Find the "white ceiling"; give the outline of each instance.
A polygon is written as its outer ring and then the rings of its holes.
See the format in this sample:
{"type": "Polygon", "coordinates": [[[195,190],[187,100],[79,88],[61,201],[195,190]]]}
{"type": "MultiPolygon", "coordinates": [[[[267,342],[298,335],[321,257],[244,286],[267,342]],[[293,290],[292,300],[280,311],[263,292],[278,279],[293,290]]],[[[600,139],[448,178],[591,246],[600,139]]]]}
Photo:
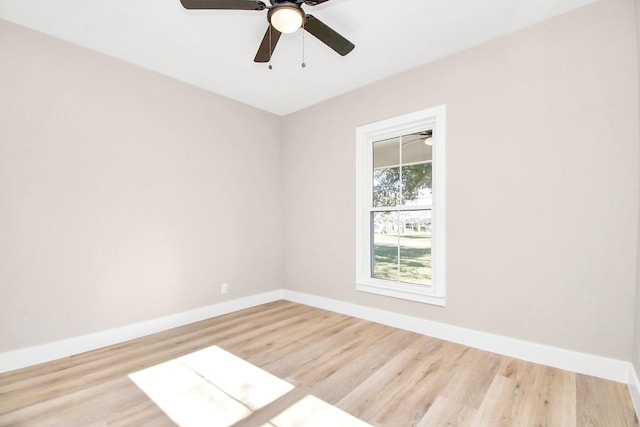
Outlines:
{"type": "Polygon", "coordinates": [[[264,64],[255,64],[253,59],[267,27],[266,11],[187,11],[175,0],[0,0],[0,18],[11,21],[160,73],[279,115],[285,115],[354,89],[495,38],[595,1],[591,0],[332,0],[314,7],[303,5],[306,13],[311,13],[355,44],[356,48],[347,57],[340,56],[308,34],[304,39],[306,68],[302,68],[302,31],[282,36],[272,59],[273,71],[264,64]]]}

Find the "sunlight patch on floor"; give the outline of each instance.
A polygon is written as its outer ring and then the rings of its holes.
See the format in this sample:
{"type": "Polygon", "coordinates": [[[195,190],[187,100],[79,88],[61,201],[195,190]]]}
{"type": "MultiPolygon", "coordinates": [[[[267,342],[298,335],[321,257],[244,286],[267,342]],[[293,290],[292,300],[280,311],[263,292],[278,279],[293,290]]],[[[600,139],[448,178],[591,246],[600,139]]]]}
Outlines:
{"type": "Polygon", "coordinates": [[[370,425],[330,404],[312,395],[309,395],[288,408],[262,427],[325,427],[329,426],[352,427],[371,427],[370,425]]]}
{"type": "Polygon", "coordinates": [[[232,425],[292,390],[294,386],[216,346],[213,346],[179,358],[130,374],[129,378],[175,422],[182,427],[212,426],[227,427],[232,425]]]}

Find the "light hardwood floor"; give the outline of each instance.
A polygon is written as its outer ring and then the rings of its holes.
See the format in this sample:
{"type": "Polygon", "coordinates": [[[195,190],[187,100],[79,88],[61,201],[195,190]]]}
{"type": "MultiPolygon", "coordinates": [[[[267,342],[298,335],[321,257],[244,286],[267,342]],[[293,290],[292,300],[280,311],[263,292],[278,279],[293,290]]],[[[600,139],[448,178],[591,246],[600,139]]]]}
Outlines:
{"type": "MultiPolygon", "coordinates": [[[[373,426],[561,426],[638,426],[626,385],[525,362],[374,323],[285,301],[277,301],[84,354],[0,375],[0,426],[166,426],[176,425],[132,380],[128,375],[215,345],[291,384],[291,389],[265,406],[246,409],[247,416],[233,424],[237,427],[256,426],[288,427],[300,424],[300,412],[310,424],[327,414],[327,408],[345,417],[332,418],[331,427],[358,425],[348,414],[373,426]],[[318,405],[305,409],[299,402],[308,396],[325,401],[324,413],[318,405]]],[[[203,425],[214,426],[231,425],[199,418],[203,425]]],[[[198,373],[197,378],[205,382],[206,373],[198,373]]],[[[208,383],[198,389],[200,393],[212,385],[208,383]]]]}

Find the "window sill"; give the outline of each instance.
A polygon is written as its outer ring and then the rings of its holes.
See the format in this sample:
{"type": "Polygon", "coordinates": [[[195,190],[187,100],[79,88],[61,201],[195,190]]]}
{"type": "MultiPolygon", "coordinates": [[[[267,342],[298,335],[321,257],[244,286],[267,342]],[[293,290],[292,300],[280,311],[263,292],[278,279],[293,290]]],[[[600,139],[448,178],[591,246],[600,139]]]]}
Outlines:
{"type": "Polygon", "coordinates": [[[378,284],[364,283],[356,283],[356,290],[358,291],[397,298],[444,307],[446,306],[446,297],[442,296],[437,296],[431,295],[424,291],[419,290],[401,289],[394,287],[383,286],[378,284]]]}

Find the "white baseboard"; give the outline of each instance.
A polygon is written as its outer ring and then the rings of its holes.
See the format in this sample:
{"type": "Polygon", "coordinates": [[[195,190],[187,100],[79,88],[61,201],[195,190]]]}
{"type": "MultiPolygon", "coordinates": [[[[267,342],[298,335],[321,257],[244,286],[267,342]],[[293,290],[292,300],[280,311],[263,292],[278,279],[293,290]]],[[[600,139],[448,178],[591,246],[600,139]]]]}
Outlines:
{"type": "Polygon", "coordinates": [[[631,363],[613,359],[525,341],[459,327],[369,307],[304,293],[282,289],[224,302],[181,313],[100,332],[27,348],[0,353],[0,373],[54,360],[126,341],[187,324],[277,300],[282,299],[348,315],[488,351],[544,365],[598,377],[628,384],[636,407],[640,409],[640,384],[631,363]]]}
{"type": "Polygon", "coordinates": [[[632,364],[630,362],[628,383],[628,387],[634,407],[637,416],[640,418],[640,381],[636,372],[632,364]]]}
{"type": "Polygon", "coordinates": [[[262,304],[283,299],[283,290],[278,290],[223,302],[192,310],[104,331],[31,347],[0,353],[0,373],[9,371],[82,353],[166,330],[262,304]]]}
{"type": "Polygon", "coordinates": [[[484,350],[548,366],[628,384],[631,363],[613,359],[549,346],[431,321],[424,319],[331,299],[288,290],[284,290],[284,298],[290,301],[336,312],[406,330],[484,350]]]}

